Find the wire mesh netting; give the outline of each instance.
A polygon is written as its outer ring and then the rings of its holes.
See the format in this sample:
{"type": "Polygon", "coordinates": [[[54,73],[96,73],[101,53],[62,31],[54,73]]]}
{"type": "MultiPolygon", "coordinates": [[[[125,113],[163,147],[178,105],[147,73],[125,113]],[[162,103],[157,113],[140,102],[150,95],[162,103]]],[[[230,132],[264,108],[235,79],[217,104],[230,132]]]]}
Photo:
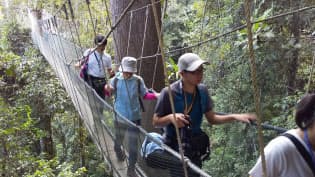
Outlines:
{"type": "MultiPolygon", "coordinates": [[[[93,88],[80,77],[77,69],[71,64],[72,60],[82,57],[83,50],[71,42],[54,32],[48,32],[43,28],[37,26],[37,20],[32,17],[33,23],[33,28],[32,37],[41,52],[55,71],[73,102],[93,140],[104,157],[111,166],[114,175],[122,176],[126,176],[126,171],[128,164],[128,158],[131,152],[138,154],[137,163],[137,173],[142,176],[184,176],[183,165],[177,153],[159,142],[151,136],[147,136],[151,141],[155,142],[168,151],[162,153],[150,158],[150,162],[154,164],[154,168],[149,167],[145,161],[140,157],[141,146],[147,134],[145,130],[123,117],[113,110],[111,99],[107,98],[106,101],[100,98],[93,88]],[[122,153],[128,157],[121,159],[115,152],[115,143],[121,141],[121,145],[122,153]]],[[[191,171],[197,171],[192,173],[203,174],[202,176],[209,176],[189,162],[191,167],[191,171]]]]}
{"type": "MultiPolygon", "coordinates": [[[[82,57],[82,53],[89,44],[93,37],[93,33],[89,33],[81,39],[75,35],[93,31],[95,26],[98,32],[108,32],[112,28],[100,28],[110,24],[108,17],[99,19],[92,17],[88,20],[82,21],[65,19],[64,12],[54,16],[46,16],[44,20],[33,19],[33,39],[62,82],[100,151],[112,168],[114,174],[124,176],[128,166],[129,152],[137,153],[137,173],[142,176],[183,176],[183,164],[180,160],[180,155],[147,134],[145,130],[124,118],[112,108],[113,100],[107,98],[104,102],[90,86],[79,77],[78,70],[72,64],[82,57]],[[153,141],[163,147],[164,151],[153,154],[149,162],[144,162],[141,156],[141,146],[147,136],[153,141]],[[118,159],[115,152],[115,139],[122,143],[122,153],[128,157],[118,159]],[[155,164],[154,168],[149,166],[155,164]]],[[[168,16],[162,19],[167,48],[167,57],[176,61],[179,56],[186,52],[197,52],[201,57],[211,61],[210,68],[205,73],[205,83],[210,86],[209,90],[215,102],[219,102],[215,109],[227,112],[254,110],[253,100],[250,85],[250,68],[247,64],[247,54],[246,50],[248,41],[244,22],[243,5],[241,1],[229,2],[229,6],[219,2],[210,2],[206,0],[194,4],[187,1],[187,9],[183,9],[178,6],[181,2],[170,1],[165,12],[168,16]],[[187,10],[192,5],[205,7],[198,10],[187,10]],[[192,25],[196,23],[201,25],[197,27],[192,25]],[[184,30],[186,36],[180,36],[184,30]]],[[[313,57],[313,51],[312,44],[314,40],[309,31],[299,36],[289,35],[287,29],[272,25],[299,19],[304,16],[303,24],[295,28],[301,32],[306,29],[310,29],[311,23],[307,22],[314,20],[314,6],[305,6],[301,3],[291,3],[291,9],[285,11],[280,8],[281,2],[277,6],[273,3],[268,4],[255,2],[253,6],[254,12],[253,30],[255,34],[254,44],[258,66],[258,76],[262,108],[274,107],[274,112],[288,109],[294,103],[287,101],[287,108],[279,107],[271,102],[282,100],[283,95],[289,95],[290,89],[290,73],[297,72],[292,70],[293,56],[297,55],[305,66],[313,57]],[[301,48],[301,43],[310,45],[301,48]],[[284,41],[279,45],[276,41],[284,41]]],[[[257,140],[256,128],[242,123],[238,123],[217,127],[210,127],[204,124],[202,128],[210,132],[211,128],[212,150],[211,159],[203,164],[203,171],[188,161],[189,168],[188,172],[189,176],[195,176],[194,172],[203,176],[210,174],[217,176],[247,176],[247,172],[254,163],[259,155],[257,140]]],[[[266,124],[263,128],[277,130],[273,132],[265,131],[264,137],[266,142],[287,129],[276,129],[266,124]]],[[[131,19],[144,14],[149,6],[145,6],[127,12],[126,18],[131,19]]],[[[280,124],[287,128],[292,128],[293,124],[287,125],[287,120],[286,116],[279,116],[280,124]]],[[[140,54],[139,59],[156,58],[151,56],[144,56],[140,54]]],[[[275,115],[271,112],[264,112],[263,116],[275,115]]],[[[81,12],[87,13],[89,9],[83,8],[81,12]]],[[[157,50],[156,56],[161,56],[161,51],[157,50]]],[[[303,70],[301,76],[310,74],[303,70]]],[[[131,31],[131,23],[125,27],[131,31]]],[[[265,120],[274,123],[270,117],[265,120]]],[[[128,45],[127,54],[129,46],[129,36],[127,40],[128,45]]],[[[116,20],[122,14],[117,14],[116,20]]],[[[169,78],[175,80],[175,76],[169,78]]],[[[115,43],[114,37],[111,41],[115,43]]],[[[82,4],[78,3],[77,8],[82,4]]],[[[144,34],[139,34],[144,38],[144,34]]]]}

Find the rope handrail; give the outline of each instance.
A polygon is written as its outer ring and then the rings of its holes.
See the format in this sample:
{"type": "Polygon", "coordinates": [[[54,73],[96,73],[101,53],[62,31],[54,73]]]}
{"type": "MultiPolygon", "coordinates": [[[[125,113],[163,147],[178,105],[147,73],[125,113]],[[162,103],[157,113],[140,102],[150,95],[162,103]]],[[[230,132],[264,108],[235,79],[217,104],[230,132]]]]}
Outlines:
{"type": "MultiPolygon", "coordinates": [[[[275,131],[280,134],[284,133],[285,132],[289,130],[281,127],[279,127],[270,125],[266,123],[262,123],[264,124],[261,124],[262,128],[267,130],[271,130],[275,131]]],[[[257,123],[252,121],[251,124],[251,125],[256,126],[258,126],[257,123]]]]}
{"type": "MultiPolygon", "coordinates": [[[[246,25],[240,25],[242,26],[235,27],[235,28],[231,30],[213,37],[207,39],[197,43],[193,44],[192,45],[176,49],[167,51],[165,53],[166,56],[171,56],[170,54],[184,50],[190,49],[196,47],[198,47],[204,44],[218,39],[222,37],[226,36],[235,32],[243,29],[246,28],[246,25]]],[[[302,8],[293,11],[287,12],[270,17],[268,17],[264,19],[252,21],[251,24],[254,24],[268,21],[285,16],[300,12],[309,10],[315,8],[315,6],[310,6],[302,8]]],[[[112,33],[114,28],[116,28],[123,15],[130,11],[127,10],[128,6],[124,11],[121,16],[118,20],[116,24],[111,27],[111,29],[106,36],[105,39],[107,39],[111,33],[112,33]]],[[[141,56],[137,58],[138,60],[142,59],[151,58],[158,56],[161,56],[160,52],[155,54],[150,56],[141,56]]],[[[145,6],[141,8],[145,8],[147,6],[145,6]]],[[[131,1],[134,2],[135,0],[131,1]]],[[[148,4],[151,5],[153,4],[148,4]]]]}
{"type": "MultiPolygon", "coordinates": [[[[276,132],[281,134],[282,133],[283,133],[288,130],[288,129],[280,127],[275,126],[265,123],[264,123],[260,125],[262,126],[262,127],[267,130],[271,130],[276,131],[276,132]]],[[[219,112],[215,112],[215,114],[220,115],[226,115],[229,113],[219,112]]],[[[255,121],[251,121],[250,124],[250,125],[257,126],[257,123],[255,121]]]]}
{"type": "MultiPolygon", "coordinates": [[[[157,53],[153,55],[149,56],[142,56],[142,53],[141,55],[138,59],[138,60],[148,58],[156,58],[160,56],[161,56],[163,60],[167,54],[169,54],[176,50],[174,50],[167,52],[166,53],[163,49],[163,40],[161,39],[162,33],[163,32],[159,31],[162,27],[158,27],[158,23],[156,23],[157,30],[158,32],[159,38],[159,45],[161,49],[161,51],[157,50],[157,53]]],[[[185,157],[180,154],[172,149],[168,147],[165,148],[167,149],[169,148],[168,152],[170,152],[174,151],[174,154],[172,153],[174,156],[183,161],[183,165],[188,165],[192,170],[196,171],[204,176],[207,176],[207,174],[202,174],[205,173],[189,161],[186,160],[185,157]]],[[[131,11],[126,10],[132,6],[132,5],[129,4],[120,17],[120,19],[111,27],[111,31],[107,33],[106,38],[105,37],[106,40],[117,26],[121,19],[125,14],[130,12],[131,14],[135,11],[131,10],[131,11]]],[[[277,131],[279,133],[280,133],[287,130],[285,129],[284,129],[266,124],[260,124],[261,127],[265,129],[277,131]]],[[[258,21],[250,22],[251,24],[256,23],[267,20],[271,20],[272,16],[263,20],[258,21]]],[[[149,5],[143,6],[145,7],[152,6],[153,10],[156,10],[155,7],[156,2],[149,5]]],[[[299,9],[300,11],[314,8],[315,6],[312,6],[308,7],[299,9]]],[[[197,46],[199,46],[205,43],[209,41],[206,40],[206,42],[205,41],[201,42],[199,42],[197,46]]],[[[258,126],[259,126],[256,122],[251,122],[251,125],[258,126]]],[[[105,100],[103,104],[109,107],[111,107],[105,100]]],[[[279,16],[280,15],[284,16],[285,15],[281,14],[272,17],[277,18],[281,17],[279,16]]],[[[115,113],[118,113],[113,108],[109,109],[115,113]]],[[[247,26],[243,25],[238,27],[238,31],[240,27],[244,28],[247,26]]],[[[294,13],[294,11],[289,13],[284,13],[284,14],[289,15],[293,13],[294,13]]],[[[215,37],[215,39],[217,39],[223,36],[225,36],[224,35],[215,37]]],[[[188,46],[190,47],[185,47],[181,49],[187,49],[192,46],[188,46]]],[[[72,63],[68,64],[65,61],[65,65],[69,65],[72,63]]],[[[132,124],[129,126],[133,126],[138,126],[132,124]]],[[[141,130],[143,128],[141,127],[137,127],[141,130]]],[[[99,96],[95,93],[96,97],[98,97],[99,96]]],[[[157,20],[156,16],[154,20],[157,20]]],[[[147,133],[148,132],[143,133],[146,135],[147,133]]],[[[187,171],[186,173],[185,171],[186,175],[187,177],[187,171]]],[[[133,3],[134,1],[130,2],[133,3]]],[[[211,38],[212,39],[214,40],[214,38],[211,38]]],[[[179,140],[178,143],[180,144],[179,140]]],[[[63,58],[63,56],[60,57],[63,58]]]]}

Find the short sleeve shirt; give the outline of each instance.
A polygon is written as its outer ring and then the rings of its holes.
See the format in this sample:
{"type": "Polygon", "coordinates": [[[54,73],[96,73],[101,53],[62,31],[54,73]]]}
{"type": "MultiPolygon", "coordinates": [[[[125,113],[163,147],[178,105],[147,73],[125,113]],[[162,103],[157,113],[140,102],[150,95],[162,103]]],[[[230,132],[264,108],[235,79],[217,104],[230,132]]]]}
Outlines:
{"type": "MultiPolygon", "coordinates": [[[[197,91],[192,108],[190,113],[189,113],[192,126],[192,134],[196,134],[200,133],[203,114],[213,109],[213,102],[210,97],[207,89],[204,84],[199,84],[197,87],[197,91]]],[[[175,111],[177,113],[184,113],[185,107],[185,96],[183,90],[182,81],[180,80],[170,85],[174,101],[175,111]]],[[[168,93],[168,88],[164,88],[161,92],[159,97],[155,108],[155,112],[158,117],[162,117],[172,113],[171,106],[168,93]]],[[[164,129],[167,136],[173,137],[176,135],[175,128],[173,124],[169,124],[164,129]]],[[[193,98],[193,94],[186,93],[186,99],[187,105],[191,105],[193,98]]]]}
{"type": "Polygon", "coordinates": [[[89,56],[88,65],[88,75],[94,76],[95,77],[104,78],[106,74],[106,70],[112,68],[111,58],[110,55],[104,52],[102,55],[95,50],[96,51],[93,51],[93,49],[89,49],[85,51],[83,55],[86,56],[90,55],[89,56]],[[92,51],[94,52],[90,52],[92,51]]]}
{"type": "MultiPolygon", "coordinates": [[[[283,136],[279,136],[274,139],[270,141],[264,150],[265,156],[266,161],[267,177],[313,177],[312,171],[291,140],[283,136]]],[[[248,173],[253,177],[263,177],[262,163],[260,157],[257,162],[253,168],[248,173]]],[[[296,137],[307,150],[307,147],[303,140],[298,135],[295,129],[286,132],[296,137]]]]}
{"type": "Polygon", "coordinates": [[[140,120],[141,118],[141,107],[139,99],[139,96],[142,97],[146,94],[147,90],[143,80],[140,76],[133,74],[130,78],[126,79],[124,79],[122,73],[118,72],[116,75],[110,82],[111,86],[115,88],[115,100],[114,107],[115,109],[120,115],[129,120],[132,121],[140,120]],[[117,79],[116,86],[115,85],[115,78],[117,79]],[[139,92],[140,89],[140,94],[139,92]]]}

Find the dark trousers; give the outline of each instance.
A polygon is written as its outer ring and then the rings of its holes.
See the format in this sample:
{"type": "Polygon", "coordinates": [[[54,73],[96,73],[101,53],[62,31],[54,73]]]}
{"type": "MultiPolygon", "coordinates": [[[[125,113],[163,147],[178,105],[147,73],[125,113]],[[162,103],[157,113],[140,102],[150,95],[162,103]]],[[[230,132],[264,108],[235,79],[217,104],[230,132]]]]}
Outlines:
{"type": "Polygon", "coordinates": [[[104,88],[104,87],[106,84],[106,80],[105,78],[93,77],[95,76],[88,75],[88,83],[97,93],[102,99],[105,99],[104,88]]]}
{"type": "MultiPolygon", "coordinates": [[[[182,177],[186,176],[184,174],[183,164],[178,158],[177,160],[179,165],[178,164],[177,168],[175,167],[170,169],[170,173],[172,177],[182,177]]],[[[178,152],[179,150],[177,141],[175,137],[173,138],[169,137],[165,137],[164,139],[164,143],[173,149],[178,152]]],[[[190,157],[191,162],[193,163],[200,168],[202,167],[202,162],[200,159],[200,157],[190,157]]],[[[188,168],[187,167],[188,176],[191,177],[199,177],[200,175],[194,172],[192,169],[188,168]]]]}
{"type": "MultiPolygon", "coordinates": [[[[134,167],[137,161],[138,153],[138,143],[139,131],[138,127],[130,126],[132,125],[127,124],[127,122],[121,122],[116,120],[114,121],[115,131],[115,140],[114,149],[116,152],[121,151],[121,146],[123,142],[125,135],[125,133],[127,133],[128,143],[128,147],[127,147],[129,155],[128,159],[130,168],[131,167],[134,167]]],[[[132,122],[136,124],[136,125],[140,125],[142,121],[138,120],[132,122]]]]}

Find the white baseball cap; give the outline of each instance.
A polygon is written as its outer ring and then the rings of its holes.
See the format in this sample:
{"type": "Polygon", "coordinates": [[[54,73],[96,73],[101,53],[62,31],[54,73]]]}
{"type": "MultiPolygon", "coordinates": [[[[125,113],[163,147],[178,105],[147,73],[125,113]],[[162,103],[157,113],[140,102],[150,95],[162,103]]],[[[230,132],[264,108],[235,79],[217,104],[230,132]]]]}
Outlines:
{"type": "Polygon", "coordinates": [[[209,64],[209,62],[202,60],[197,54],[191,53],[186,53],[179,57],[177,67],[178,65],[179,72],[184,71],[194,71],[198,69],[202,64],[209,64]]]}
{"type": "Polygon", "coordinates": [[[126,56],[125,58],[124,56],[121,62],[121,66],[120,64],[119,71],[121,72],[125,72],[136,73],[137,71],[137,61],[134,57],[126,56]]]}

